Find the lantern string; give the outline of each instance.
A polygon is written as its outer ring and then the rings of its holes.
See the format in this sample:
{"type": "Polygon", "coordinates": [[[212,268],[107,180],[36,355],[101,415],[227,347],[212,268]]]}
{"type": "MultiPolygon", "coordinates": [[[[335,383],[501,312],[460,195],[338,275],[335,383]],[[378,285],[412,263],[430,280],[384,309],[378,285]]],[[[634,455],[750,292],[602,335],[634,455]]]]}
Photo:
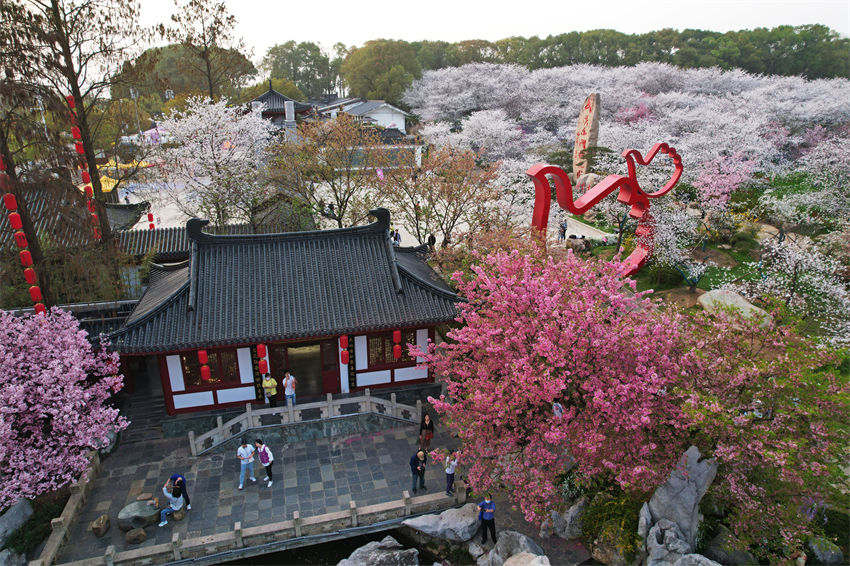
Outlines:
{"type": "Polygon", "coordinates": [[[18,209],[17,199],[11,189],[11,181],[6,171],[6,165],[0,158],[0,186],[3,190],[3,197],[4,205],[8,212],[8,221],[14,232],[15,243],[20,250],[19,255],[25,279],[30,286],[29,293],[34,305],[35,312],[39,314],[46,312],[41,290],[38,284],[37,274],[33,266],[32,254],[29,249],[29,243],[23,230],[23,224],[18,209]]]}
{"type": "Polygon", "coordinates": [[[71,123],[71,134],[75,142],[75,150],[79,157],[79,167],[86,198],[86,207],[90,214],[93,227],[93,235],[97,241],[101,241],[101,234],[98,216],[96,212],[96,205],[93,199],[93,192],[90,175],[88,171],[89,165],[86,157],[80,129],[77,119],[77,114],[75,110],[75,99],[73,95],[68,95],[66,98],[70,109],[71,123]]]}

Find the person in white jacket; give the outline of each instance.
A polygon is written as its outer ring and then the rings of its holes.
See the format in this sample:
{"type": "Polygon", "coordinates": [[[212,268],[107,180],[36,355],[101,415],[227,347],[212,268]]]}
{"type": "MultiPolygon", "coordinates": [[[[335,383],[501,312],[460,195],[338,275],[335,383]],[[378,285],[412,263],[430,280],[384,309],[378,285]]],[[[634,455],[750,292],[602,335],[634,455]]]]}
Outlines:
{"type": "Polygon", "coordinates": [[[184,501],[182,494],[179,490],[171,487],[167,481],[162,490],[163,494],[169,502],[169,506],[160,511],[161,522],[159,523],[159,527],[163,527],[168,524],[167,517],[183,507],[184,501]],[[175,498],[174,494],[175,492],[179,494],[175,498]]]}
{"type": "Polygon", "coordinates": [[[273,454],[269,447],[265,445],[261,439],[256,439],[255,444],[255,451],[260,462],[263,466],[266,474],[264,480],[268,482],[266,487],[271,487],[273,483],[273,477],[272,470],[274,459],[273,454]]]}

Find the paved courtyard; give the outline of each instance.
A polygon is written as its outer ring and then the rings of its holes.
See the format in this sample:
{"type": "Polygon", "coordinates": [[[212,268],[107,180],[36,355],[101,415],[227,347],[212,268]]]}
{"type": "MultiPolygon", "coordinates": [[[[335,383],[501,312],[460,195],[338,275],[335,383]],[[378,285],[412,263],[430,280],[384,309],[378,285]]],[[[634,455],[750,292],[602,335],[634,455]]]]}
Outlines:
{"type": "MultiPolygon", "coordinates": [[[[179,532],[185,537],[194,537],[232,530],[234,523],[238,521],[245,527],[290,519],[296,509],[304,517],[347,509],[351,500],[364,505],[400,499],[403,490],[410,490],[409,459],[416,447],[418,426],[406,426],[401,428],[374,433],[320,440],[296,444],[270,445],[275,457],[273,486],[269,488],[261,481],[264,475],[259,464],[255,462],[257,483],[246,481],[244,490],[238,491],[239,464],[234,452],[216,453],[192,458],[186,438],[172,438],[120,444],[116,451],[106,458],[82,512],[70,528],[69,538],[57,562],[66,562],[103,554],[110,543],[119,551],[142,546],[170,542],[173,532],[179,532]],[[117,515],[121,508],[145,491],[161,497],[162,484],[175,472],[183,473],[187,479],[192,508],[182,522],[170,520],[168,526],[160,528],[155,525],[146,528],[148,539],[141,545],[128,545],[117,525],[117,515]],[[88,529],[89,523],[104,512],[109,515],[112,525],[104,537],[98,539],[88,529]]],[[[444,473],[439,463],[429,462],[426,478],[429,494],[444,488],[444,473]]],[[[443,445],[448,438],[438,434],[432,443],[432,449],[443,445]]]]}

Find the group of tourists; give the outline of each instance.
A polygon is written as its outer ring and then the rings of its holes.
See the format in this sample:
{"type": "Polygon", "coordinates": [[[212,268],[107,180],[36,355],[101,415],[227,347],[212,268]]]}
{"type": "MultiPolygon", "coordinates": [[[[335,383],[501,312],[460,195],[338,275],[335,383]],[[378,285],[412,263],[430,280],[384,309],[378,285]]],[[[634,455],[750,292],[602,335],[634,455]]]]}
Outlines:
{"type": "Polygon", "coordinates": [[[270,488],[273,484],[273,467],[274,457],[270,448],[259,438],[255,440],[253,445],[249,444],[244,437],[241,444],[237,449],[237,457],[240,462],[239,490],[243,490],[246,474],[252,482],[257,482],[254,472],[254,467],[255,455],[263,467],[266,477],[262,479],[268,484],[265,486],[270,488]]]}
{"type": "MultiPolygon", "coordinates": [[[[425,472],[428,462],[428,451],[434,435],[434,423],[429,414],[424,413],[420,424],[419,437],[419,447],[417,451],[411,458],[409,463],[411,472],[411,493],[416,494],[419,489],[427,490],[425,483],[425,472]]],[[[496,542],[495,523],[495,504],[492,499],[490,493],[487,493],[484,500],[479,503],[479,519],[482,524],[482,544],[486,544],[488,531],[494,543],[496,542]]],[[[455,476],[458,464],[458,456],[456,451],[452,451],[445,458],[444,467],[446,482],[445,495],[450,496],[454,495],[455,489],[455,476]]]]}
{"type": "MultiPolygon", "coordinates": [[[[263,376],[262,383],[264,394],[270,407],[277,407],[277,392],[278,382],[269,372],[263,376]]],[[[284,393],[287,403],[291,402],[292,406],[296,404],[296,397],[295,388],[297,384],[296,378],[287,370],[281,382],[284,389],[284,393]]]]}

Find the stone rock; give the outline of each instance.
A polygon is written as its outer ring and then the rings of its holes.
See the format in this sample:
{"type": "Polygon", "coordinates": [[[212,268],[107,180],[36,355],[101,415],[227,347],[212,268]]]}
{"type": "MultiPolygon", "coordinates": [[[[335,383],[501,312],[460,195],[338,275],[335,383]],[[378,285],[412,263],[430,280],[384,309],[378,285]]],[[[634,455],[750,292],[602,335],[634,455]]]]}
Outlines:
{"type": "Polygon", "coordinates": [[[114,431],[112,431],[107,434],[107,441],[103,446],[98,449],[98,452],[101,457],[105,456],[111,453],[115,448],[117,444],[118,438],[118,434],[114,431]]]}
{"type": "Polygon", "coordinates": [[[604,564],[611,566],[626,566],[629,562],[621,543],[624,533],[615,520],[604,524],[600,535],[591,543],[591,557],[596,560],[604,564]]]}
{"type": "Polygon", "coordinates": [[[143,542],[147,539],[147,535],[146,531],[142,528],[133,528],[125,533],[125,539],[128,544],[139,544],[143,542]]]}
{"type": "Polygon", "coordinates": [[[91,522],[90,529],[96,537],[101,537],[109,530],[110,526],[110,521],[108,515],[103,514],[91,522]]]}
{"type": "Polygon", "coordinates": [[[357,549],[346,559],[339,562],[336,566],[419,566],[418,549],[406,549],[391,536],[387,536],[380,541],[371,542],[357,549]]]}
{"type": "Polygon", "coordinates": [[[477,561],[477,566],[503,566],[506,560],[514,555],[526,552],[535,555],[545,556],[545,552],[533,539],[515,531],[507,530],[505,531],[497,532],[497,541],[493,548],[486,554],[479,557],[477,561]]]}
{"type": "Polygon", "coordinates": [[[526,552],[522,552],[509,557],[503,564],[503,566],[550,566],[550,562],[547,556],[543,555],[543,556],[526,552]]]}
{"type": "Polygon", "coordinates": [[[0,517],[0,546],[1,548],[11,534],[17,530],[22,524],[26,522],[33,513],[33,510],[29,502],[25,500],[20,500],[5,511],[0,517]]]}
{"type": "Polygon", "coordinates": [[[467,550],[471,557],[476,560],[487,551],[484,548],[478,544],[474,542],[470,542],[467,546],[467,550]]]}
{"type": "Polygon", "coordinates": [[[712,560],[728,566],[738,566],[752,564],[756,564],[757,560],[731,532],[726,527],[721,526],[718,533],[708,544],[706,548],[705,555],[712,560]]]}
{"type": "Polygon", "coordinates": [[[186,510],[185,506],[180,509],[173,512],[174,513],[170,516],[176,521],[181,521],[185,518],[186,514],[186,510]]]}
{"type": "Polygon", "coordinates": [[[761,320],[763,320],[763,324],[767,324],[770,319],[770,315],[762,309],[751,303],[739,294],[732,291],[720,289],[715,289],[702,294],[698,297],[697,301],[704,309],[710,313],[715,313],[722,309],[730,307],[739,310],[744,318],[749,319],[756,317],[761,320]]]}
{"type": "Polygon", "coordinates": [[[138,501],[145,501],[149,500],[153,497],[152,493],[148,492],[144,492],[137,496],[136,499],[138,501]]]}
{"type": "Polygon", "coordinates": [[[5,549],[0,552],[0,566],[24,566],[27,562],[25,556],[15,553],[9,549],[5,549]]]}
{"type": "Polygon", "coordinates": [[[684,556],[691,553],[692,547],[683,539],[684,537],[678,525],[667,519],[661,519],[650,528],[646,541],[646,549],[648,553],[646,560],[646,566],[665,566],[675,563],[684,556]]]}
{"type": "Polygon", "coordinates": [[[160,515],[157,506],[148,504],[148,501],[137,501],[129,504],[120,510],[117,520],[119,529],[123,531],[129,531],[136,528],[142,528],[159,522],[160,515]]]}
{"type": "Polygon", "coordinates": [[[844,557],[840,548],[830,541],[820,537],[810,537],[806,543],[806,549],[809,554],[810,562],[818,564],[844,564],[844,557]]]}
{"type": "Polygon", "coordinates": [[[697,531],[702,517],[699,511],[700,501],[715,477],[718,465],[714,459],[700,459],[701,455],[697,447],[691,446],[680,459],[677,466],[663,484],[656,489],[648,503],[648,510],[654,524],[664,519],[676,524],[681,534],[681,540],[688,544],[690,550],[694,547],[697,531]]]}
{"type": "Polygon", "coordinates": [[[468,503],[461,507],[448,509],[442,513],[425,515],[403,521],[403,525],[431,536],[451,541],[460,542],[467,541],[474,537],[480,526],[478,518],[478,506],[474,503],[468,503]]]}
{"type": "Polygon", "coordinates": [[[720,566],[722,565],[700,554],[686,554],[676,561],[672,566],[720,566]]]}
{"type": "Polygon", "coordinates": [[[541,524],[540,537],[547,537],[554,534],[566,540],[578,538],[582,535],[582,514],[583,514],[588,502],[586,497],[580,497],[563,515],[553,510],[548,518],[541,524]]]}
{"type": "Polygon", "coordinates": [[[638,531],[638,535],[641,540],[646,540],[647,536],[652,525],[652,517],[647,504],[645,502],[641,508],[639,514],[638,531]]]}

